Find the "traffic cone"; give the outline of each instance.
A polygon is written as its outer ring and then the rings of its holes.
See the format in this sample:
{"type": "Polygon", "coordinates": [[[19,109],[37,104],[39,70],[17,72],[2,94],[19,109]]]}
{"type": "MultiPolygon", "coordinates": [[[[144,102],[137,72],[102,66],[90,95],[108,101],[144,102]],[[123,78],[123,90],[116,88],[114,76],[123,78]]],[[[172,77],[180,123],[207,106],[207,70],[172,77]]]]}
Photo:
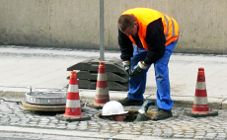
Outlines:
{"type": "Polygon", "coordinates": [[[206,88],[205,77],[204,68],[198,68],[197,82],[196,85],[195,95],[194,99],[193,106],[192,110],[189,112],[186,111],[186,115],[192,116],[195,117],[213,116],[218,115],[218,113],[217,111],[213,111],[209,109],[208,105],[207,94],[206,88]]]}
{"type": "Polygon", "coordinates": [[[96,91],[94,105],[97,106],[102,106],[107,102],[110,100],[109,97],[109,89],[107,80],[107,76],[105,67],[105,63],[103,62],[99,62],[98,77],[97,75],[96,91]]]}
{"type": "Polygon", "coordinates": [[[204,72],[204,69],[203,68],[199,68],[198,71],[196,87],[194,100],[192,112],[197,113],[195,112],[202,113],[209,113],[210,111],[208,105],[207,95],[206,88],[204,72]]]}
{"type": "Polygon", "coordinates": [[[64,116],[67,117],[76,116],[74,117],[79,117],[83,116],[81,112],[80,100],[78,87],[78,83],[76,73],[76,71],[72,71],[70,76],[68,90],[66,105],[65,112],[64,116]]]}
{"type": "Polygon", "coordinates": [[[81,113],[80,96],[79,97],[78,83],[76,73],[76,71],[72,71],[70,76],[68,90],[67,99],[66,101],[65,114],[61,115],[57,115],[56,118],[63,120],[72,121],[76,121],[87,120],[91,118],[90,116],[86,116],[81,113]]]}

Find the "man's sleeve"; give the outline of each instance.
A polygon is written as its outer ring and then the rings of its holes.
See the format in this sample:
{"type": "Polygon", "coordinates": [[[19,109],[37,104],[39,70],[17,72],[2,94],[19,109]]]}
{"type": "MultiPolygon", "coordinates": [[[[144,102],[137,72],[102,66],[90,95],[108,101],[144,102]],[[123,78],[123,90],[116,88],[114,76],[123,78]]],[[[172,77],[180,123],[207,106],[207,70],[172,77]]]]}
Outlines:
{"type": "Polygon", "coordinates": [[[155,21],[150,23],[147,27],[146,37],[145,40],[147,42],[149,51],[148,52],[146,57],[144,61],[146,64],[150,64],[154,63],[159,59],[165,54],[165,46],[166,40],[165,38],[163,25],[161,19],[161,18],[155,21]]]}
{"type": "Polygon", "coordinates": [[[120,56],[123,61],[130,60],[130,59],[133,55],[133,48],[132,43],[128,36],[123,33],[118,29],[118,43],[120,47],[121,55],[122,56],[120,56]]]}

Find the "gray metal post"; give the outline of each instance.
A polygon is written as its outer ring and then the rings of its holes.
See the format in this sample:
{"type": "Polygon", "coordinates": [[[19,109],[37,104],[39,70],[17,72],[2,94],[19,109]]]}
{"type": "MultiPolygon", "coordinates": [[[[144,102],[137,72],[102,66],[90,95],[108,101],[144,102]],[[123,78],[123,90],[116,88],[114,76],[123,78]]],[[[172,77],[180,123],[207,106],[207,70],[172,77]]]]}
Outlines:
{"type": "Polygon", "coordinates": [[[103,61],[104,61],[104,0],[100,0],[100,60],[103,61]]]}

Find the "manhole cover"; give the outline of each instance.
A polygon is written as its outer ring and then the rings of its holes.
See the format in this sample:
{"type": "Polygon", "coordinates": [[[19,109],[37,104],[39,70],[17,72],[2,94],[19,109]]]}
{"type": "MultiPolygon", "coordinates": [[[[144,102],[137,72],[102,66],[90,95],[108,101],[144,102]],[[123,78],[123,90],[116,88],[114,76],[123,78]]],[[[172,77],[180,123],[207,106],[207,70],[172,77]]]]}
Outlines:
{"type": "Polygon", "coordinates": [[[26,102],[31,104],[40,105],[50,105],[48,106],[55,105],[65,105],[66,103],[67,92],[65,91],[45,91],[43,92],[33,92],[25,93],[26,102]]]}

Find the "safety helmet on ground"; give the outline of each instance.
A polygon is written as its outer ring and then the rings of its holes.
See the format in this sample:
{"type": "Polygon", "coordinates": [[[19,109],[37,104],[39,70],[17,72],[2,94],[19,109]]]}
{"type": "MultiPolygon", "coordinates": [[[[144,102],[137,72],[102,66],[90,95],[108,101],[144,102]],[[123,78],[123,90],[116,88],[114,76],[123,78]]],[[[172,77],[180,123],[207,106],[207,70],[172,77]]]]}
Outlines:
{"type": "Polygon", "coordinates": [[[124,111],[124,109],[121,103],[117,101],[110,101],[106,103],[103,107],[102,112],[102,116],[106,116],[117,115],[121,115],[129,113],[127,112],[129,111],[124,111]]]}

